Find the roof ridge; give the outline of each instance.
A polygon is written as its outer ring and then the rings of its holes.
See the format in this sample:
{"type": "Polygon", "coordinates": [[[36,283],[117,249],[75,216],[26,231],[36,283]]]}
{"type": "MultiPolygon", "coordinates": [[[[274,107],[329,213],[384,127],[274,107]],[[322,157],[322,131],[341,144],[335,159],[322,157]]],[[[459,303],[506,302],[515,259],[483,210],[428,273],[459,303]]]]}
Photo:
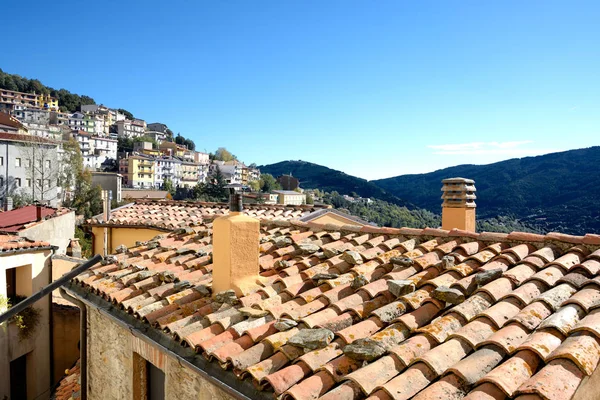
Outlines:
{"type": "Polygon", "coordinates": [[[368,226],[348,225],[339,226],[332,224],[321,224],[313,222],[305,222],[298,220],[261,220],[261,224],[267,226],[271,225],[281,227],[293,226],[307,228],[315,231],[342,231],[391,235],[445,237],[468,238],[486,242],[508,242],[541,243],[556,242],[570,245],[583,245],[590,246],[595,249],[600,248],[600,234],[588,234],[581,236],[567,234],[555,232],[551,232],[545,235],[526,232],[514,231],[510,233],[490,232],[474,232],[457,229],[447,230],[439,228],[411,228],[407,227],[397,228],[368,226]]]}

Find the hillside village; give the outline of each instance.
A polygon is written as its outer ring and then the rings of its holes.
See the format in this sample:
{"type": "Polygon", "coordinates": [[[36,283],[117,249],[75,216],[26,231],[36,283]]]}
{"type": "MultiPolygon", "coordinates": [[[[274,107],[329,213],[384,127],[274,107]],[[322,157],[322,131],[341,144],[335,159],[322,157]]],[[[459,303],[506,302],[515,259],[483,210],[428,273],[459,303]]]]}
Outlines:
{"type": "MultiPolygon", "coordinates": [[[[518,228],[504,233],[483,231],[477,216],[477,182],[464,177],[443,177],[430,201],[441,203],[441,217],[429,211],[398,206],[402,201],[366,180],[358,186],[364,195],[305,189],[292,173],[265,174],[254,164],[245,165],[223,147],[212,153],[196,152],[194,141],[174,134],[167,125],[139,120],[124,110],[83,103],[73,112],[62,111],[59,100],[49,95],[0,89],[0,373],[0,399],[293,399],[298,400],[565,399],[594,400],[600,378],[600,280],[600,234],[528,233],[518,228]],[[368,196],[377,192],[391,202],[368,196]]],[[[344,183],[356,179],[335,171],[344,183]]]]}

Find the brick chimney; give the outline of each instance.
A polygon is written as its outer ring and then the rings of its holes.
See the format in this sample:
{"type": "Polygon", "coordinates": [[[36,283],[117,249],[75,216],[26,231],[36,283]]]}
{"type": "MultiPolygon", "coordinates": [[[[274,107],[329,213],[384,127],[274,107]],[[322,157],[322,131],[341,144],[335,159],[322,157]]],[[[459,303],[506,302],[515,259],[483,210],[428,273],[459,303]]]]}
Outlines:
{"type": "Polygon", "coordinates": [[[256,286],[256,282],[259,272],[259,254],[260,224],[259,220],[250,217],[242,213],[242,195],[231,188],[230,211],[228,215],[215,219],[213,223],[213,281],[212,286],[213,294],[232,289],[240,296],[247,295],[249,289],[256,286]]]}
{"type": "Polygon", "coordinates": [[[475,200],[476,199],[474,181],[470,179],[460,178],[450,178],[442,180],[442,197],[443,201],[442,206],[442,228],[447,230],[458,229],[475,232],[476,228],[476,216],[475,211],[476,207],[475,200]]]}
{"type": "Polygon", "coordinates": [[[42,219],[42,206],[39,204],[37,204],[36,207],[36,221],[41,221],[42,219]]]}

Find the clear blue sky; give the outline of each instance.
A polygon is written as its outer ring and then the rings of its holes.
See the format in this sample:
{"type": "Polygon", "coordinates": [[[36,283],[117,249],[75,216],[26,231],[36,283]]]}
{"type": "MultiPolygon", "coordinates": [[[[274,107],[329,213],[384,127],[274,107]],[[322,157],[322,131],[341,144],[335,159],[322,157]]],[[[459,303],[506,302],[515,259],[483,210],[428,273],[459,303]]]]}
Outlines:
{"type": "Polygon", "coordinates": [[[127,109],[149,122],[160,121],[195,141],[199,150],[213,151],[223,145],[245,162],[263,164],[290,159],[311,161],[369,179],[428,171],[463,163],[487,163],[504,159],[600,144],[600,3],[596,1],[309,1],[90,1],[54,1],[5,2],[2,6],[2,31],[8,33],[0,56],[0,69],[40,80],[47,85],[91,96],[99,103],[127,109]]]}

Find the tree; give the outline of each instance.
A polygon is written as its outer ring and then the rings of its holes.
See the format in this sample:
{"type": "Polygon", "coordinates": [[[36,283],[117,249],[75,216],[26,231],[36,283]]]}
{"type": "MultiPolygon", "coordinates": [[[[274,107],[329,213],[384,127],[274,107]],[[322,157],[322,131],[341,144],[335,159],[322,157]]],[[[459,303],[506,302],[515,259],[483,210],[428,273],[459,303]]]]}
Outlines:
{"type": "Polygon", "coordinates": [[[313,197],[309,195],[306,195],[306,204],[309,205],[313,205],[314,203],[313,197]]]}
{"type": "Polygon", "coordinates": [[[175,143],[186,146],[189,150],[195,150],[195,143],[190,139],[183,137],[179,132],[175,138],[175,143]]]}
{"type": "Polygon", "coordinates": [[[166,191],[171,194],[172,197],[175,193],[175,189],[171,179],[169,178],[165,178],[162,185],[161,189],[166,191]]]}
{"type": "Polygon", "coordinates": [[[38,137],[32,137],[29,141],[21,144],[20,149],[23,164],[26,169],[26,175],[28,182],[25,187],[31,187],[31,195],[34,202],[39,201],[43,202],[57,199],[57,189],[61,172],[61,167],[57,157],[57,145],[49,143],[38,137]]]}
{"type": "Polygon", "coordinates": [[[190,138],[184,140],[184,143],[189,150],[195,150],[195,144],[190,138]]]}
{"type": "Polygon", "coordinates": [[[226,162],[230,161],[237,160],[237,157],[230,152],[224,147],[219,147],[215,153],[214,156],[214,160],[217,160],[226,162]]]}
{"type": "Polygon", "coordinates": [[[119,136],[117,139],[117,151],[120,152],[132,152],[133,150],[133,139],[119,136]]]}
{"type": "Polygon", "coordinates": [[[261,191],[264,193],[269,193],[273,191],[274,190],[281,190],[281,186],[271,174],[261,174],[260,185],[261,191]]]}
{"type": "Polygon", "coordinates": [[[130,120],[134,120],[135,119],[132,113],[124,109],[120,108],[117,111],[122,114],[126,116],[126,118],[130,120]]]}
{"type": "Polygon", "coordinates": [[[259,192],[261,188],[261,185],[260,180],[256,180],[248,182],[248,186],[250,187],[253,192],[259,192]]]}
{"type": "Polygon", "coordinates": [[[76,179],[81,175],[83,168],[83,157],[78,142],[71,136],[67,141],[63,142],[63,153],[61,163],[61,169],[59,175],[59,185],[61,188],[62,196],[62,200],[64,203],[67,194],[74,188],[76,179]]]}
{"type": "Polygon", "coordinates": [[[92,186],[91,172],[87,169],[82,171],[76,179],[75,188],[73,201],[68,206],[75,208],[77,214],[82,215],[87,219],[102,212],[103,207],[101,195],[102,191],[100,185],[92,186]]]}
{"type": "Polygon", "coordinates": [[[208,197],[214,200],[219,201],[226,200],[228,196],[228,192],[226,188],[226,182],[224,177],[218,165],[215,172],[211,177],[208,183],[206,184],[205,193],[208,197]]]}

